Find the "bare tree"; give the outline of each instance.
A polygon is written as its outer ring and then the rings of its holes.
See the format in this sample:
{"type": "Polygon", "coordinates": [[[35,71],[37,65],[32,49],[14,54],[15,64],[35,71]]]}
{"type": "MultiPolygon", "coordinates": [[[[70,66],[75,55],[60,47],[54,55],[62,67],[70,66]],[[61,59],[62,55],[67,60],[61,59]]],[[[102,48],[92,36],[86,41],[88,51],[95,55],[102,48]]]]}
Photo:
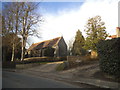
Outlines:
{"type": "Polygon", "coordinates": [[[72,50],[74,39],[75,38],[71,38],[68,42],[68,54],[71,55],[72,55],[72,50]]]}
{"type": "MultiPolygon", "coordinates": [[[[3,24],[3,30],[2,28],[3,32],[4,38],[6,34],[7,36],[8,34],[8,33],[12,32],[13,34],[14,30],[14,21],[12,13],[12,7],[9,7],[8,9],[8,4],[6,4],[4,8],[5,8],[3,11],[3,22],[2,20],[3,24]]],[[[11,41],[10,43],[10,46],[12,42],[12,55],[11,61],[13,61],[14,57],[15,44],[14,39],[13,37],[12,40],[10,40],[11,38],[11,36],[9,36],[9,40],[11,41]]]]}
{"type": "Polygon", "coordinates": [[[39,3],[22,2],[21,4],[21,8],[22,12],[20,19],[21,25],[22,26],[21,29],[20,33],[21,31],[22,41],[22,47],[21,60],[24,60],[25,52],[25,48],[27,39],[29,35],[33,35],[36,34],[36,24],[41,21],[40,14],[39,16],[36,12],[35,14],[35,10],[37,9],[39,3]]]}
{"type": "Polygon", "coordinates": [[[15,51],[16,46],[20,43],[16,42],[17,38],[18,39],[17,35],[18,33],[18,29],[20,29],[19,22],[20,10],[19,12],[20,8],[20,4],[17,2],[13,2],[15,3],[5,3],[3,13],[3,32],[4,36],[5,34],[9,35],[9,33],[14,33],[8,37],[13,39],[9,41],[12,41],[10,42],[11,44],[9,45],[12,45],[12,56],[11,61],[14,61],[15,51]]]}
{"type": "MultiPolygon", "coordinates": [[[[11,32],[15,33],[17,35],[21,35],[22,37],[22,47],[21,60],[23,60],[24,59],[25,51],[26,42],[29,35],[33,35],[37,34],[36,31],[36,24],[40,21],[41,21],[40,15],[38,15],[35,11],[37,8],[39,3],[27,2],[12,2],[10,3],[5,4],[7,5],[3,5],[5,6],[3,14],[5,14],[2,16],[6,17],[4,19],[5,23],[4,21],[5,26],[4,24],[5,27],[4,32],[8,33],[11,32]]],[[[13,42],[12,57],[11,61],[15,60],[14,59],[14,57],[15,51],[14,53],[15,49],[15,46],[18,45],[14,42],[16,38],[13,38],[13,42]]]]}

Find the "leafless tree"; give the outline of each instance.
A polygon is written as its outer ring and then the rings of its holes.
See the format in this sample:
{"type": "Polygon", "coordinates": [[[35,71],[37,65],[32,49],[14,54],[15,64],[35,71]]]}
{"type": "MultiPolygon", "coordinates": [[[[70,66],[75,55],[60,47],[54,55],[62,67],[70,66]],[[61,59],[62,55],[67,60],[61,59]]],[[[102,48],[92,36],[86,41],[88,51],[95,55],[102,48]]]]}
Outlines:
{"type": "Polygon", "coordinates": [[[22,47],[21,60],[23,60],[25,55],[25,48],[27,39],[29,35],[33,35],[36,34],[36,24],[41,21],[40,15],[39,15],[36,13],[35,12],[36,8],[37,10],[38,4],[38,3],[23,2],[21,4],[21,13],[22,11],[20,18],[21,25],[22,27],[20,33],[21,31],[22,41],[22,47]]]}
{"type": "MultiPolygon", "coordinates": [[[[26,42],[29,35],[33,35],[37,34],[36,31],[36,24],[41,21],[40,15],[38,15],[35,11],[37,8],[39,4],[40,3],[28,2],[10,2],[12,3],[7,3],[5,6],[5,10],[3,14],[5,14],[2,16],[6,17],[4,19],[5,23],[4,21],[5,26],[4,29],[5,27],[4,31],[7,32],[12,32],[16,34],[17,35],[21,35],[22,37],[22,47],[21,60],[24,60],[25,50],[26,42]]],[[[12,62],[14,58],[15,48],[15,43],[13,42],[13,45],[12,62]]],[[[14,42],[15,40],[15,38],[13,38],[13,40],[14,42]]]]}
{"type": "Polygon", "coordinates": [[[72,51],[71,51],[73,46],[74,38],[71,38],[68,42],[68,54],[71,55],[72,55],[72,51]]]}
{"type": "MultiPolygon", "coordinates": [[[[13,7],[12,7],[12,4],[10,4],[10,7],[8,7],[8,4],[6,4],[4,7],[5,9],[3,10],[2,23],[3,25],[2,25],[2,31],[3,31],[3,34],[2,35],[5,36],[5,35],[8,35],[8,33],[12,33],[16,31],[14,30],[14,17],[13,17],[13,7]]],[[[12,44],[12,58],[11,59],[12,62],[14,60],[14,55],[15,54],[14,51],[15,51],[15,42],[14,41],[15,41],[15,37],[12,36],[12,37],[11,37],[11,35],[9,36],[9,39],[11,42],[9,43],[10,45],[12,44]],[[10,40],[12,38],[12,40],[10,40]],[[13,38],[12,37],[13,37],[13,38]]],[[[3,42],[5,42],[4,40],[3,42]]],[[[15,10],[15,9],[14,9],[15,10]]]]}

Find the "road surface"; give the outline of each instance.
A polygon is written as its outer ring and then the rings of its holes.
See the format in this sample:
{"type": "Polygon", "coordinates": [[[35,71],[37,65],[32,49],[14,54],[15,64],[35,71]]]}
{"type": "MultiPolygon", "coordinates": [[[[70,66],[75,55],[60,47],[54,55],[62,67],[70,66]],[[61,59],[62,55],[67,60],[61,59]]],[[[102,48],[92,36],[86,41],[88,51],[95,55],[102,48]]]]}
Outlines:
{"type": "Polygon", "coordinates": [[[41,77],[34,76],[26,74],[21,73],[11,72],[3,71],[2,74],[3,72],[2,87],[3,88],[78,88],[80,87],[76,86],[62,82],[49,79],[41,77]]]}

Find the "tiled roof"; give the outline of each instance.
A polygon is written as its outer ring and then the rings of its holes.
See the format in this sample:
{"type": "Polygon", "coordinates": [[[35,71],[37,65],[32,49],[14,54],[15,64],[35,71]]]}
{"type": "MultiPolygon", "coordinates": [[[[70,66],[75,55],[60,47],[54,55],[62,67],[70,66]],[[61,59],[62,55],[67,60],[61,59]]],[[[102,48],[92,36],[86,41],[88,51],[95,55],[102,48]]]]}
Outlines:
{"type": "Polygon", "coordinates": [[[120,31],[120,27],[116,27],[117,33],[116,31],[116,35],[113,35],[107,36],[112,39],[114,38],[117,38],[118,36],[117,37],[118,33],[119,29],[120,31]]]}
{"type": "Polygon", "coordinates": [[[118,36],[116,35],[110,35],[109,38],[116,38],[118,36]]]}
{"type": "Polygon", "coordinates": [[[28,50],[26,51],[29,51],[35,49],[42,49],[40,48],[50,47],[48,46],[52,47],[56,46],[61,38],[62,37],[59,37],[52,39],[40,42],[32,44],[28,50]]]}
{"type": "Polygon", "coordinates": [[[120,29],[120,27],[116,27],[116,29],[120,29]]]}

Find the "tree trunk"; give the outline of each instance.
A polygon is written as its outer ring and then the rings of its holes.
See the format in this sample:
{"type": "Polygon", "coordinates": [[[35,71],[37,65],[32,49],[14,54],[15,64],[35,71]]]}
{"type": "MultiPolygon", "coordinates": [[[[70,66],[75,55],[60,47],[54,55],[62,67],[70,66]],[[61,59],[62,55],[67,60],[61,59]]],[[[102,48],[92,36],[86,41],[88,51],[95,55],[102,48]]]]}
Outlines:
{"type": "Polygon", "coordinates": [[[15,49],[15,44],[13,42],[12,52],[12,56],[11,61],[14,61],[15,49]]]}
{"type": "Polygon", "coordinates": [[[22,39],[22,48],[21,57],[21,61],[23,61],[23,53],[24,49],[23,44],[23,36],[22,39]]]}
{"type": "Polygon", "coordinates": [[[21,61],[23,61],[25,56],[25,51],[26,41],[27,39],[25,35],[22,37],[22,50],[21,57],[21,61]]]}
{"type": "Polygon", "coordinates": [[[25,40],[23,36],[22,39],[22,50],[21,57],[21,61],[25,60],[24,59],[25,51],[25,40]]]}

